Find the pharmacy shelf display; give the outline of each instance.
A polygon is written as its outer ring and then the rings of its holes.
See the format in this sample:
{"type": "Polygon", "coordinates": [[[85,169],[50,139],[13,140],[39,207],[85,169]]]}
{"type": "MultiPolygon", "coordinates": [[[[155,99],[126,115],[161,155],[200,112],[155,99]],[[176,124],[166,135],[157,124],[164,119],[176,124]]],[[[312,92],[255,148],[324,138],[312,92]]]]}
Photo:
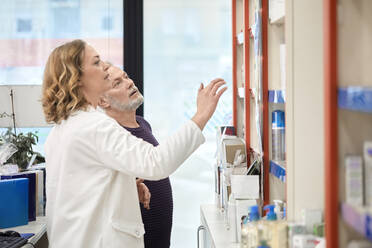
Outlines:
{"type": "Polygon", "coordinates": [[[351,227],[372,242],[372,213],[370,212],[365,208],[351,205],[352,204],[343,203],[341,207],[342,216],[344,221],[351,227]]]}
{"type": "Polygon", "coordinates": [[[280,165],[273,161],[270,161],[270,174],[274,175],[276,177],[283,182],[287,181],[286,180],[286,171],[284,167],[280,165]]]}
{"type": "Polygon", "coordinates": [[[285,5],[283,0],[268,0],[268,21],[267,25],[268,67],[268,102],[267,125],[268,134],[267,143],[269,154],[268,153],[270,175],[269,179],[270,189],[270,203],[274,200],[280,200],[286,203],[286,179],[285,181],[286,167],[285,122],[285,93],[286,83],[285,72],[286,68],[285,63],[285,55],[286,51],[285,46],[285,5]]]}
{"type": "Polygon", "coordinates": [[[372,119],[372,72],[370,68],[372,29],[369,24],[372,20],[370,13],[372,2],[365,0],[356,1],[338,0],[324,0],[324,49],[325,125],[325,230],[327,247],[346,247],[351,240],[363,240],[372,244],[372,220],[370,211],[372,204],[371,179],[372,155],[367,151],[372,151],[372,131],[371,127],[372,119]]]}
{"type": "Polygon", "coordinates": [[[338,104],[339,108],[348,110],[372,113],[372,87],[360,87],[352,86],[354,87],[349,87],[339,88],[338,93],[338,104]]]}
{"type": "Polygon", "coordinates": [[[269,90],[269,103],[285,103],[285,90],[269,90]]]}
{"type": "Polygon", "coordinates": [[[267,42],[268,0],[232,0],[232,8],[233,70],[233,125],[237,131],[237,135],[245,140],[247,152],[252,160],[247,162],[252,162],[256,157],[261,157],[263,162],[261,170],[262,182],[261,189],[263,201],[266,205],[269,201],[269,158],[268,151],[269,147],[268,122],[268,107],[267,42]]]}

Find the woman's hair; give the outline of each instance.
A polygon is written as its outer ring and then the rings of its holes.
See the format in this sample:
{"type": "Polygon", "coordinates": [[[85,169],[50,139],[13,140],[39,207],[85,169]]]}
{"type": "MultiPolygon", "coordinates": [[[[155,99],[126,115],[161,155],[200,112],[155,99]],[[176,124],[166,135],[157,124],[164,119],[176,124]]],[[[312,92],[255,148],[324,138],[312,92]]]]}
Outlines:
{"type": "Polygon", "coordinates": [[[44,73],[42,93],[42,105],[45,116],[48,123],[54,123],[59,124],[62,120],[66,120],[70,115],[73,112],[80,109],[87,109],[88,104],[79,86],[79,80],[82,75],[82,64],[86,43],[81,40],[75,40],[64,44],[54,49],[50,55],[46,64],[44,73]]]}

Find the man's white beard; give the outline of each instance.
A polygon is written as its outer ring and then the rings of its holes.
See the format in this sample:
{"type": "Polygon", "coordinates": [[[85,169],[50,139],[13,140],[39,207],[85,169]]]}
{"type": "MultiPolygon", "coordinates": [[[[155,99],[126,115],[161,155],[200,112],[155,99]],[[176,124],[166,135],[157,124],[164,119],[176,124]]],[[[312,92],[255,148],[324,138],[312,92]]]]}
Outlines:
{"type": "Polygon", "coordinates": [[[135,111],[144,101],[143,95],[138,92],[138,95],[136,99],[130,100],[130,102],[128,103],[123,103],[110,96],[108,96],[108,100],[110,105],[113,109],[123,112],[121,111],[135,111]]]}

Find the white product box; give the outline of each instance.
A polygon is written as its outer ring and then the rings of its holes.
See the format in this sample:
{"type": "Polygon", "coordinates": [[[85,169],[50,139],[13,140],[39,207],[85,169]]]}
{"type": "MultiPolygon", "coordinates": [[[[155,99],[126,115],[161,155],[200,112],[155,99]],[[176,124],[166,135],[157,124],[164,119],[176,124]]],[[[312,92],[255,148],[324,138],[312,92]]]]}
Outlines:
{"type": "Polygon", "coordinates": [[[238,200],[238,198],[235,202],[236,210],[236,221],[235,219],[236,226],[236,230],[237,230],[236,235],[236,239],[240,244],[241,238],[241,229],[242,217],[248,215],[249,207],[255,205],[257,205],[257,201],[255,200],[238,200]]]}
{"type": "Polygon", "coordinates": [[[350,155],[345,157],[345,171],[346,193],[346,203],[353,205],[362,206],[364,203],[363,180],[363,162],[361,156],[356,156],[350,155]]]}
{"type": "Polygon", "coordinates": [[[288,225],[288,240],[289,248],[293,248],[293,238],[295,235],[306,234],[306,227],[303,223],[299,223],[289,222],[288,225]]]}
{"type": "Polygon", "coordinates": [[[221,160],[223,164],[234,164],[234,160],[237,152],[239,150],[243,157],[243,160],[240,162],[246,162],[246,149],[245,145],[244,140],[235,136],[226,136],[222,141],[222,156],[221,160]]]}
{"type": "Polygon", "coordinates": [[[301,213],[302,219],[302,221],[306,227],[306,229],[307,233],[313,233],[313,229],[315,224],[322,223],[322,210],[320,209],[302,209],[301,213]]]}
{"type": "Polygon", "coordinates": [[[313,235],[310,235],[306,234],[304,235],[295,235],[293,238],[293,248],[315,248],[318,243],[320,243],[320,242],[319,238],[313,235]]]}
{"type": "Polygon", "coordinates": [[[231,190],[234,195],[235,199],[259,199],[259,176],[257,175],[231,175],[231,190]]]}

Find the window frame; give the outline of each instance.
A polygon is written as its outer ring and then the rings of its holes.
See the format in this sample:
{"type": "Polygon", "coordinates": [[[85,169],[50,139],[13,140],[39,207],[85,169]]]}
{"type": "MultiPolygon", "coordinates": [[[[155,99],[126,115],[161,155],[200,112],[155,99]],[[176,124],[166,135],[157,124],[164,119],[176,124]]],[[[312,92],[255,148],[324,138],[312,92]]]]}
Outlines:
{"type": "MultiPolygon", "coordinates": [[[[124,0],[123,6],[124,6],[124,49],[124,62],[123,60],[124,69],[129,76],[135,83],[140,92],[144,95],[144,86],[143,78],[144,80],[143,65],[143,0],[124,0]]],[[[144,117],[144,104],[142,104],[137,110],[136,114],[144,117]]]]}

